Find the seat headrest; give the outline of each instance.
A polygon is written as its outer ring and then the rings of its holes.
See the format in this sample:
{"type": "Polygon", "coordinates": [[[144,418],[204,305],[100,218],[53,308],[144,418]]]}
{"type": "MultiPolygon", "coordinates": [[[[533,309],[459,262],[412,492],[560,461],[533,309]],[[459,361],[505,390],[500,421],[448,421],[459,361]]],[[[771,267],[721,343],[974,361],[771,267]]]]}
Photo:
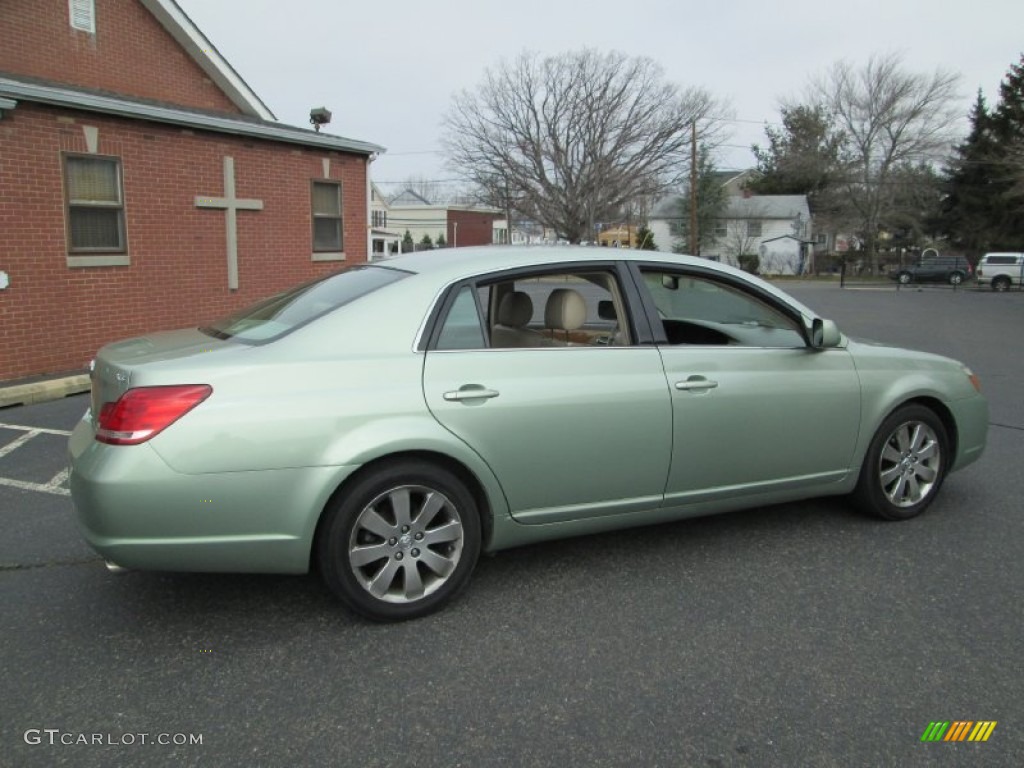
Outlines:
{"type": "Polygon", "coordinates": [[[547,301],[545,312],[545,326],[551,329],[571,331],[580,328],[586,320],[587,311],[585,301],[580,293],[573,289],[562,289],[553,290],[547,301]]]}
{"type": "Polygon", "coordinates": [[[533,316],[533,301],[527,293],[519,291],[514,291],[505,295],[500,302],[497,315],[497,323],[504,326],[515,328],[523,328],[530,322],[533,316]]]}

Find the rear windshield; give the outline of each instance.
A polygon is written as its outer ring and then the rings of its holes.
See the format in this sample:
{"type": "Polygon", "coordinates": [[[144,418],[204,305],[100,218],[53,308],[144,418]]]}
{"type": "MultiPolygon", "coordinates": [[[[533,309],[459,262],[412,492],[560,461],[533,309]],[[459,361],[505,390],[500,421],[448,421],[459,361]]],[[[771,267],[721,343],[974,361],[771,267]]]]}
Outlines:
{"type": "Polygon", "coordinates": [[[306,283],[266,299],[199,329],[203,333],[221,339],[230,339],[251,343],[262,343],[274,340],[311,321],[358,298],[405,277],[411,273],[395,269],[372,266],[351,267],[330,276],[306,283]]]}
{"type": "Polygon", "coordinates": [[[989,265],[1016,265],[1019,257],[1006,255],[1000,256],[989,255],[984,257],[983,261],[989,265]]]}

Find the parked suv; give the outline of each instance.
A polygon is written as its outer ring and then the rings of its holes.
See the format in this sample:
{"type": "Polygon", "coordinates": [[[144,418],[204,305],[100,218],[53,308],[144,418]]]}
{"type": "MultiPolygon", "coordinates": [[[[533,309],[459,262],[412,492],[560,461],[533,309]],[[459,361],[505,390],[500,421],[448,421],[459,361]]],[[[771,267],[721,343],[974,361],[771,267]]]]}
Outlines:
{"type": "Polygon", "coordinates": [[[898,267],[890,276],[901,284],[908,284],[914,282],[944,282],[953,285],[958,285],[972,275],[973,270],[969,261],[964,256],[935,256],[922,258],[915,264],[898,267]]]}
{"type": "Polygon", "coordinates": [[[1021,287],[1024,276],[1024,253],[1002,253],[986,253],[979,262],[976,274],[979,285],[987,283],[996,291],[1006,291],[1012,286],[1021,287]]]}

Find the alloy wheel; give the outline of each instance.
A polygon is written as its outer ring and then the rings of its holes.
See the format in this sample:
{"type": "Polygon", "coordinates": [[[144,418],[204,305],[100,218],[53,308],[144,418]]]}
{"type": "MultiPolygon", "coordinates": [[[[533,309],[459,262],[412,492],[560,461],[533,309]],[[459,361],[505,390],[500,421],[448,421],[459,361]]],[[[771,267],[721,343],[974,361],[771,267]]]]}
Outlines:
{"type": "Polygon", "coordinates": [[[881,488],[888,501],[899,508],[911,507],[928,497],[941,475],[941,444],[935,431],[927,424],[920,421],[911,421],[899,425],[886,440],[880,455],[878,471],[881,488]]]}
{"type": "Polygon", "coordinates": [[[382,492],[360,511],[352,528],[348,546],[348,559],[351,570],[360,586],[373,597],[384,602],[404,604],[420,600],[441,588],[455,571],[463,551],[464,536],[463,523],[456,506],[440,491],[419,485],[404,485],[382,492]]]}

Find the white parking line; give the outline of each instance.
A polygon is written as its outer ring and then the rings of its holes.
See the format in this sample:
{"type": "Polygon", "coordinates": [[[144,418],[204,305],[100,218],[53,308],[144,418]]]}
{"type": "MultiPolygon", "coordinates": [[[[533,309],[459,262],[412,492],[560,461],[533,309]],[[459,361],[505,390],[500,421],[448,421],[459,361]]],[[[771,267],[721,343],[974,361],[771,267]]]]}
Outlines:
{"type": "MultiPolygon", "coordinates": [[[[67,481],[69,470],[65,467],[46,483],[37,483],[9,478],[0,477],[0,485],[26,490],[41,492],[56,495],[69,496],[71,492],[62,485],[67,481]]],[[[41,434],[46,434],[70,437],[71,431],[42,428],[0,423],[0,428],[25,432],[23,434],[0,448],[0,459],[29,442],[33,438],[41,434]]]]}
{"type": "Polygon", "coordinates": [[[65,436],[70,436],[72,431],[27,426],[4,423],[0,422],[0,428],[45,434],[51,434],[65,436]]]}
{"type": "Polygon", "coordinates": [[[34,429],[18,437],[6,445],[0,448],[0,458],[4,457],[26,443],[40,433],[34,429]]]}
{"type": "MultiPolygon", "coordinates": [[[[0,477],[0,486],[7,486],[20,489],[40,492],[64,496],[70,496],[69,489],[53,485],[53,480],[45,484],[41,484],[0,477]]],[[[67,478],[62,478],[61,483],[62,481],[67,478]]],[[[67,474],[65,469],[64,474],[67,474]]]]}

